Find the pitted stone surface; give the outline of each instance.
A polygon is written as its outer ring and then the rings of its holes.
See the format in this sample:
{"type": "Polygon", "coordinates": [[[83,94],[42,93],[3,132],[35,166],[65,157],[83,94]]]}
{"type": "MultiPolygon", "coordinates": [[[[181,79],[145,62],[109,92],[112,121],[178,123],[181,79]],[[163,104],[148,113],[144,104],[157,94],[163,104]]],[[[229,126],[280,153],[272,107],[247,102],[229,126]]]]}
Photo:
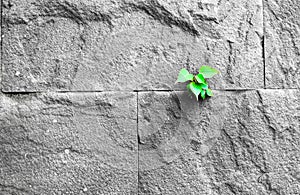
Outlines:
{"type": "Polygon", "coordinates": [[[214,78],[211,85],[215,88],[259,88],[263,86],[262,33],[262,4],[261,0],[253,1],[242,0],[200,1],[163,1],[159,0],[149,1],[143,0],[109,1],[47,0],[32,0],[28,1],[18,0],[4,0],[3,5],[3,91],[44,91],[48,90],[63,91],[69,90],[80,91],[107,90],[166,89],[175,81],[179,70],[183,67],[187,67],[190,71],[195,72],[202,65],[210,65],[220,70],[222,74],[214,78]]]}
{"type": "MultiPolygon", "coordinates": [[[[192,128],[188,130],[185,149],[174,158],[168,161],[165,160],[168,156],[161,152],[163,144],[152,148],[158,155],[150,154],[141,147],[148,142],[139,142],[139,159],[140,163],[144,161],[143,156],[160,157],[161,162],[158,166],[145,170],[139,169],[139,190],[140,194],[230,194],[300,194],[299,166],[300,162],[300,90],[261,90],[261,91],[217,92],[214,97],[198,105],[190,100],[182,110],[181,116],[185,116],[192,128]],[[207,139],[207,134],[211,134],[215,136],[207,139]],[[212,120],[215,115],[220,121],[212,120]],[[225,110],[218,110],[221,106],[225,110]],[[188,108],[188,104],[194,105],[188,108]],[[217,122],[216,126],[211,125],[217,122]]],[[[164,135],[165,132],[174,131],[174,128],[166,129],[161,128],[155,131],[155,127],[162,127],[162,121],[156,116],[155,111],[162,113],[156,106],[143,110],[145,99],[151,99],[154,103],[149,105],[160,105],[154,100],[166,99],[167,95],[158,93],[152,98],[149,94],[139,100],[139,134],[143,136],[139,140],[146,140],[151,135],[160,134],[164,135]],[[148,118],[152,125],[140,129],[143,116],[148,118]],[[151,115],[145,111],[153,111],[151,115]]],[[[168,148],[178,149],[180,142],[173,142],[168,148]]],[[[164,143],[168,142],[169,137],[165,137],[164,143]]],[[[188,129],[186,124],[182,131],[188,129]]],[[[173,110],[177,110],[177,106],[173,106],[173,110]]],[[[159,140],[157,135],[155,141],[159,140]]]]}
{"type": "Polygon", "coordinates": [[[300,6],[299,1],[295,0],[290,1],[264,0],[265,8],[264,14],[265,24],[265,46],[266,68],[266,83],[268,88],[300,88],[300,34],[299,30],[300,26],[300,6]]]}
{"type": "Polygon", "coordinates": [[[220,132],[223,123],[222,118],[226,110],[226,101],[221,94],[214,98],[214,105],[210,104],[210,100],[205,101],[206,104],[202,103],[199,105],[191,94],[187,92],[144,92],[138,94],[138,112],[139,120],[138,124],[139,140],[139,166],[140,170],[151,170],[159,167],[171,162],[177,158],[191,146],[202,155],[206,154],[215,141],[220,136],[220,132]]]}
{"type": "Polygon", "coordinates": [[[298,1],[260,0],[92,0],[3,0],[1,6],[1,63],[0,78],[1,82],[0,103],[0,194],[30,195],[34,194],[143,194],[184,195],[188,194],[223,195],[300,195],[300,122],[299,25],[300,9],[298,1]],[[185,85],[174,84],[179,70],[184,67],[194,74],[201,65],[208,65],[218,69],[221,73],[208,81],[215,93],[213,97],[197,103],[194,97],[186,91],[185,85]]]}
{"type": "Polygon", "coordinates": [[[62,94],[20,95],[2,95],[0,101],[0,122],[1,126],[0,137],[0,165],[1,169],[0,180],[0,194],[119,194],[137,194],[137,130],[136,93],[80,93],[64,93],[62,94]]]}

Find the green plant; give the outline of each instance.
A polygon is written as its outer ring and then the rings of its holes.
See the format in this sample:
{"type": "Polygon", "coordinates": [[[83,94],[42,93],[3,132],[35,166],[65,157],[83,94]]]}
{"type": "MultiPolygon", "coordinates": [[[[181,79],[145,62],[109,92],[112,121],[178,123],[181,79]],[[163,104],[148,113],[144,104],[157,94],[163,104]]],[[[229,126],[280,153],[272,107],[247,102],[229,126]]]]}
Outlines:
{"type": "Polygon", "coordinates": [[[191,74],[184,68],[180,70],[176,83],[181,83],[185,82],[190,81],[188,85],[187,83],[187,88],[196,96],[197,102],[198,100],[198,96],[200,95],[203,100],[205,99],[206,95],[209,96],[213,96],[212,90],[208,88],[208,84],[206,80],[206,78],[210,78],[219,73],[219,71],[211,67],[207,66],[201,66],[199,70],[199,73],[196,75],[191,74]]]}

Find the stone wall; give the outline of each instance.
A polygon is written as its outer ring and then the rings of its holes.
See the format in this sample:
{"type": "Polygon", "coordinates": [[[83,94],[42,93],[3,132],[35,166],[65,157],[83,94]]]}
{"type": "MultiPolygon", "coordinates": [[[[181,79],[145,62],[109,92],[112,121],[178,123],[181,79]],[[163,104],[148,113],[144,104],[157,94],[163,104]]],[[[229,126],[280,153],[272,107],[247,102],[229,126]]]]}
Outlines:
{"type": "Polygon", "coordinates": [[[283,1],[273,0],[58,0],[1,0],[1,54],[0,131],[0,194],[140,194],[253,195],[300,195],[300,7],[298,0],[283,1]],[[183,85],[174,85],[179,70],[184,67],[195,73],[201,65],[209,65],[220,70],[221,74],[209,80],[215,95],[211,98],[198,102],[188,93],[183,85]]]}

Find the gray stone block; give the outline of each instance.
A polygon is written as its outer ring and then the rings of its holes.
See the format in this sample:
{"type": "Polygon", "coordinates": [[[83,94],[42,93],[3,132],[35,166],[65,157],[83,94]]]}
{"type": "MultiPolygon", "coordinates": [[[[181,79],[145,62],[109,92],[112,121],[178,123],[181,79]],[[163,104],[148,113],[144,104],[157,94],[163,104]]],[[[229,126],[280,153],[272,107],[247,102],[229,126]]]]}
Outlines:
{"type": "Polygon", "coordinates": [[[300,88],[300,35],[299,31],[300,23],[300,5],[298,1],[286,1],[268,0],[264,0],[265,8],[264,14],[265,26],[265,45],[266,67],[266,84],[268,88],[300,88]]]}
{"type": "MultiPolygon", "coordinates": [[[[0,47],[0,56],[1,54],[0,61],[0,94],[2,91],[2,47],[0,47]]],[[[2,24],[0,27],[0,43],[2,43],[2,24]]],[[[0,21],[2,21],[2,14],[0,14],[0,21]]],[[[2,9],[2,1],[0,1],[0,6],[2,9]]]]}
{"type": "Polygon", "coordinates": [[[0,194],[120,194],[137,194],[137,132],[136,93],[130,93],[59,93],[61,94],[21,95],[2,95],[0,99],[0,173],[0,194]]]}
{"type": "Polygon", "coordinates": [[[139,194],[225,194],[254,194],[300,194],[299,166],[300,162],[300,117],[300,90],[263,90],[258,91],[223,92],[218,90],[215,96],[197,105],[193,99],[189,100],[185,94],[173,94],[159,93],[139,95],[139,134],[140,138],[139,147],[139,194]],[[151,163],[146,164],[147,160],[151,163]]]}
{"type": "Polygon", "coordinates": [[[145,92],[138,95],[138,107],[139,118],[138,122],[139,138],[139,194],[206,194],[211,192],[209,179],[204,172],[204,165],[200,166],[199,162],[203,156],[205,156],[214,145],[221,134],[227,108],[226,97],[223,93],[217,92],[214,98],[207,99],[203,102],[197,103],[196,99],[187,92],[145,92]]]}
{"type": "Polygon", "coordinates": [[[4,0],[3,7],[3,30],[4,34],[3,45],[3,71],[3,91],[44,91],[48,90],[63,91],[70,90],[78,91],[109,90],[168,89],[175,82],[178,72],[182,67],[186,67],[192,72],[196,72],[201,65],[210,65],[220,70],[222,74],[211,80],[213,88],[258,88],[263,87],[262,30],[262,1],[233,0],[227,1],[209,1],[204,0],[197,2],[190,0],[181,2],[156,0],[154,1],[134,0],[118,1],[84,1],[72,0],[38,1],[4,0]]]}

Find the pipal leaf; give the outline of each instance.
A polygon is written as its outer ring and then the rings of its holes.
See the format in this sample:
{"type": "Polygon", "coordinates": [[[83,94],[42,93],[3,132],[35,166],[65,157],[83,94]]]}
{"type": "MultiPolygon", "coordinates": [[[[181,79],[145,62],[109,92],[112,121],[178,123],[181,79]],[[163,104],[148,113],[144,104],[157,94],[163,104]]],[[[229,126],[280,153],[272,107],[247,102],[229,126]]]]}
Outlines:
{"type": "Polygon", "coordinates": [[[201,92],[201,96],[204,101],[205,98],[205,94],[206,94],[205,90],[202,90],[201,92]]]}
{"type": "Polygon", "coordinates": [[[212,95],[213,97],[213,93],[211,89],[207,89],[206,92],[207,95],[211,97],[212,95]]]}
{"type": "Polygon", "coordinates": [[[208,85],[206,84],[201,84],[202,89],[208,90],[206,89],[208,89],[208,85]]]}
{"type": "Polygon", "coordinates": [[[199,73],[203,75],[205,79],[206,78],[210,78],[219,73],[219,71],[211,67],[207,66],[201,66],[199,70],[199,73]]]}
{"type": "Polygon", "coordinates": [[[180,70],[177,81],[176,80],[177,84],[179,82],[185,82],[190,80],[191,81],[192,81],[194,76],[188,72],[185,68],[184,68],[180,70]]]}
{"type": "Polygon", "coordinates": [[[206,83],[206,81],[203,75],[201,74],[199,74],[195,76],[196,81],[199,83],[207,84],[206,83]]]}
{"type": "Polygon", "coordinates": [[[187,87],[188,89],[192,91],[192,92],[196,97],[196,98],[198,102],[198,97],[201,92],[202,92],[202,88],[201,85],[194,82],[192,82],[188,84],[187,87]]]}

